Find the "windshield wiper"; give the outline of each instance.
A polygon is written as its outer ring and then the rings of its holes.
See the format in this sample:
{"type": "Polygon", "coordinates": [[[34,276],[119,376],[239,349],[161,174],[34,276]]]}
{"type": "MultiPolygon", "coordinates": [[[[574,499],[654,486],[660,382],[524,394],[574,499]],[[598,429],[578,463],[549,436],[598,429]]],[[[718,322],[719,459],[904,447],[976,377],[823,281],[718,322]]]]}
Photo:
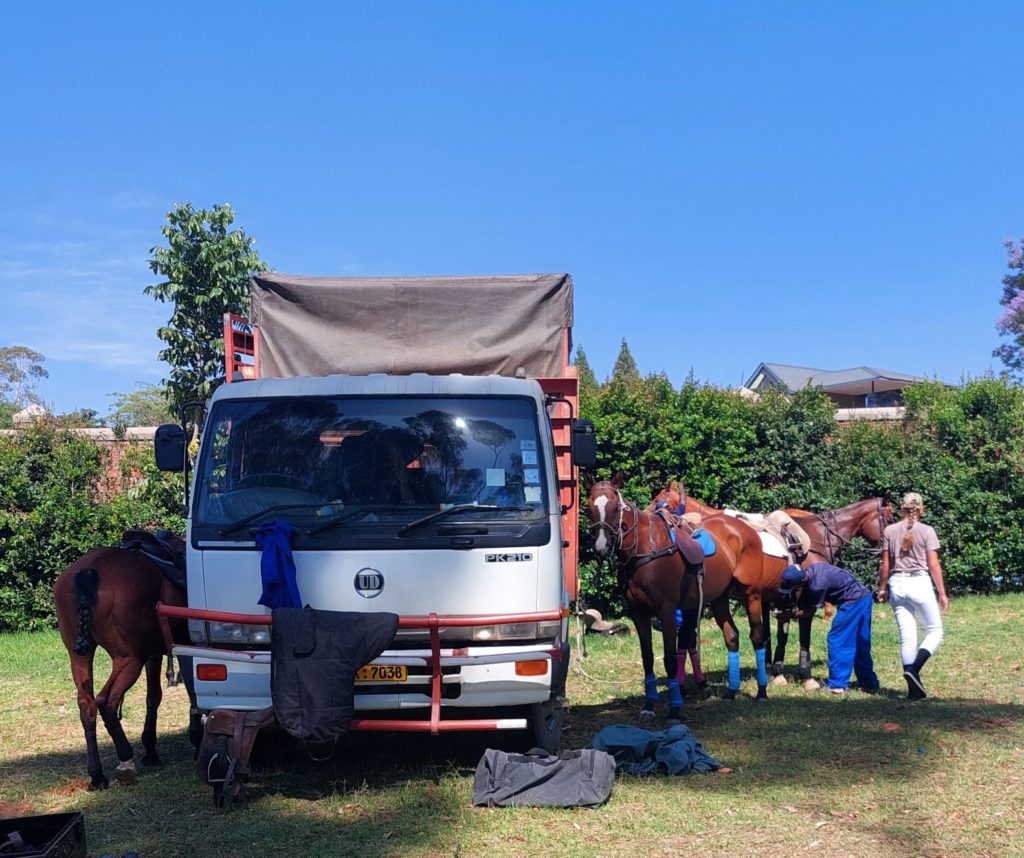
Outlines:
{"type": "Polygon", "coordinates": [[[437,511],[408,523],[397,531],[396,536],[400,537],[413,530],[439,519],[458,512],[475,511],[533,511],[535,507],[527,506],[506,506],[491,504],[462,503],[437,511]]]}
{"type": "Polygon", "coordinates": [[[304,503],[280,504],[271,506],[258,512],[245,517],[226,526],[219,531],[219,535],[224,536],[228,535],[242,528],[265,515],[273,512],[291,509],[309,508],[315,506],[321,506],[322,502],[304,503]]]}
{"type": "Polygon", "coordinates": [[[394,512],[403,510],[403,506],[387,505],[378,505],[358,506],[360,507],[348,511],[341,514],[308,531],[310,536],[314,536],[332,528],[336,526],[364,515],[370,515],[382,512],[394,512]]]}

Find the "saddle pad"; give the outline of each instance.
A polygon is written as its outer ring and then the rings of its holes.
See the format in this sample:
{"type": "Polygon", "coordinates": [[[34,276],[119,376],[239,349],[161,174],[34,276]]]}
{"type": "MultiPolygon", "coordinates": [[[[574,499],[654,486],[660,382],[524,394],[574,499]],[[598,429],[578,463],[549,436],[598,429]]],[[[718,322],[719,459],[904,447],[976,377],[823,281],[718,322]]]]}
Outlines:
{"type": "Polygon", "coordinates": [[[704,552],[705,558],[713,556],[717,552],[717,547],[713,539],[709,533],[701,527],[693,532],[693,537],[701,546],[704,552]]]}
{"type": "Polygon", "coordinates": [[[790,560],[790,555],[777,535],[767,530],[762,530],[757,532],[761,540],[763,552],[770,556],[790,560]]]}
{"type": "Polygon", "coordinates": [[[728,516],[738,518],[745,521],[755,528],[764,527],[767,522],[765,514],[744,512],[732,509],[724,509],[723,513],[728,516]]]}

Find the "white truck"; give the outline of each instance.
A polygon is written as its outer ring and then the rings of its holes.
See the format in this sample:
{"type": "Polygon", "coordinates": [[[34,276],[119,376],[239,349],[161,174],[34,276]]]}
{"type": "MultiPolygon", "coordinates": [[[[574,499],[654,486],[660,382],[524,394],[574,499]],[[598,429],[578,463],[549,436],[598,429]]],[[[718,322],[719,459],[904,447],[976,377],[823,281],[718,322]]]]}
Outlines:
{"type": "MultiPolygon", "coordinates": [[[[387,611],[401,616],[394,644],[357,674],[353,730],[444,732],[458,730],[532,730],[532,743],[556,751],[564,724],[570,605],[577,597],[577,467],[594,464],[593,427],[576,418],[577,376],[571,364],[572,280],[569,275],[359,278],[305,277],[263,273],[253,280],[250,319],[225,318],[226,379],[208,403],[188,506],[187,544],[188,608],[160,607],[162,617],[186,619],[190,641],[173,646],[191,667],[197,715],[221,710],[258,712],[271,706],[269,610],[261,606],[261,554],[253,537],[256,527],[279,519],[290,523],[297,585],[303,604],[330,611],[387,611]]],[[[157,434],[157,462],[166,471],[187,467],[182,427],[166,426],[157,434]]]]}

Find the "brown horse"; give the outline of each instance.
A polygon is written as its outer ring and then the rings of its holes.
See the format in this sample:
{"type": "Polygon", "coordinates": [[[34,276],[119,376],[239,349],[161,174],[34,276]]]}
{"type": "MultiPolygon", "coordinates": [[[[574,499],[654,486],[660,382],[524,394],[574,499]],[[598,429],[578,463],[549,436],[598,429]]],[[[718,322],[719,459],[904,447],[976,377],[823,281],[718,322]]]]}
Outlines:
{"type": "MultiPolygon", "coordinates": [[[[162,698],[160,676],[161,662],[166,650],[156,611],[156,604],[186,605],[185,593],[165,577],[156,563],[139,551],[122,548],[96,548],[74,561],[58,578],[53,588],[59,630],[70,657],[72,676],[87,747],[89,791],[106,788],[109,782],[102,769],[97,742],[97,711],[113,741],[119,763],[116,774],[120,781],[131,784],[136,776],[132,749],[119,720],[123,698],[145,667],[147,680],[146,711],[142,742],[145,753],[141,763],[146,766],[161,764],[156,749],[157,712],[162,698]],[[112,673],[98,694],[93,693],[93,658],[97,645],[106,650],[112,659],[112,673]]],[[[168,537],[166,543],[183,553],[185,543],[178,537],[168,537]]],[[[191,697],[191,669],[185,679],[191,697]]]]}
{"type": "Polygon", "coordinates": [[[623,473],[617,472],[611,481],[593,482],[589,488],[589,512],[595,552],[601,557],[615,556],[618,561],[618,582],[638,633],[645,676],[645,702],[642,716],[651,717],[657,696],[651,636],[651,619],[657,616],[662,626],[665,670],[669,681],[669,721],[678,719],[683,699],[677,678],[677,608],[690,613],[706,602],[721,628],[729,654],[729,678],[725,698],[734,699],[739,687],[739,635],[730,610],[730,597],[743,602],[747,610],[751,640],[758,655],[758,699],[767,699],[767,683],[763,647],[762,601],[777,597],[782,568],[777,569],[773,582],[765,579],[761,542],[756,532],[741,520],[726,516],[712,516],[703,521],[703,528],[715,541],[716,551],[704,559],[702,576],[691,573],[677,548],[664,517],[627,502],[622,495],[623,473]]]}
{"type": "MultiPolygon", "coordinates": [[[[810,540],[810,551],[803,565],[821,561],[835,564],[839,553],[856,537],[863,537],[874,549],[880,545],[885,527],[894,522],[893,509],[879,497],[863,499],[839,508],[817,513],[788,507],[785,511],[807,534],[810,540]]],[[[687,495],[681,481],[670,481],[655,498],[652,507],[667,508],[676,514],[687,513],[699,513],[704,516],[718,515],[725,511],[709,506],[687,495]]],[[[810,643],[813,614],[799,617],[800,646],[799,671],[802,678],[810,678],[810,643]]],[[[782,673],[791,613],[783,608],[778,619],[777,644],[772,660],[771,671],[777,675],[782,673]]],[[[781,564],[784,569],[785,561],[766,555],[765,561],[768,571],[781,564]]],[[[765,644],[770,647],[769,613],[765,612],[765,644]]]]}

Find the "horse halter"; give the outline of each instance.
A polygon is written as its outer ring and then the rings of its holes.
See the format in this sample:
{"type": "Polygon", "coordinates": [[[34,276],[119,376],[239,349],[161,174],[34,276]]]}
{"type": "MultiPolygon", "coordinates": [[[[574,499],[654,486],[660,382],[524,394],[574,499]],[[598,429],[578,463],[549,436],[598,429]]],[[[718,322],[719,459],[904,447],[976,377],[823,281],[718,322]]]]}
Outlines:
{"type": "MultiPolygon", "coordinates": [[[[620,490],[616,490],[615,495],[617,502],[617,516],[614,524],[604,520],[592,522],[589,529],[591,533],[605,533],[609,541],[610,546],[608,554],[613,555],[618,552],[626,552],[630,550],[625,544],[627,537],[637,532],[639,525],[638,509],[631,507],[623,497],[620,490]],[[625,513],[632,513],[633,524],[628,527],[625,520],[625,513]]],[[[634,543],[632,551],[639,547],[634,543]]]]}

